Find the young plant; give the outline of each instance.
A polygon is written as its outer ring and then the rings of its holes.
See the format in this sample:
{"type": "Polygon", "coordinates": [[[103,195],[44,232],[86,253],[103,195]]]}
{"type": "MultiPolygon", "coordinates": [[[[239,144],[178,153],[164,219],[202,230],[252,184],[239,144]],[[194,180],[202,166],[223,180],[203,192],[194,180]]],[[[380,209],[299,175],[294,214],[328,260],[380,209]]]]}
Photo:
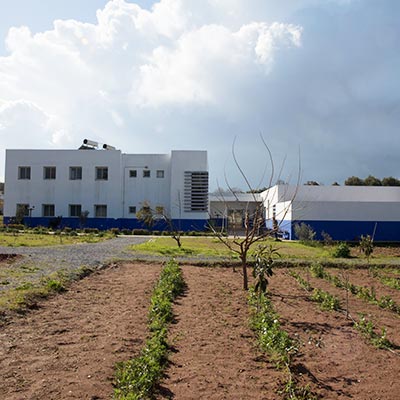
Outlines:
{"type": "Polygon", "coordinates": [[[362,234],[361,238],[360,243],[359,242],[361,252],[364,253],[367,259],[369,265],[370,257],[372,255],[374,248],[373,242],[373,238],[369,235],[363,236],[362,234]]]}
{"type": "Polygon", "coordinates": [[[261,297],[261,294],[265,294],[267,291],[267,287],[269,282],[268,278],[272,277],[273,273],[272,266],[273,268],[274,258],[275,258],[280,256],[277,249],[271,245],[259,245],[253,256],[255,261],[253,268],[253,276],[255,279],[255,285],[254,289],[257,294],[260,301],[261,297]]]}
{"type": "Polygon", "coordinates": [[[153,292],[149,314],[149,327],[151,335],[146,344],[139,357],[117,365],[116,380],[114,392],[114,399],[123,400],[136,400],[152,398],[155,386],[162,376],[167,360],[168,345],[167,340],[167,327],[173,318],[172,309],[173,300],[183,291],[185,285],[180,267],[174,260],[170,260],[165,266],[162,271],[158,282],[153,292]]]}

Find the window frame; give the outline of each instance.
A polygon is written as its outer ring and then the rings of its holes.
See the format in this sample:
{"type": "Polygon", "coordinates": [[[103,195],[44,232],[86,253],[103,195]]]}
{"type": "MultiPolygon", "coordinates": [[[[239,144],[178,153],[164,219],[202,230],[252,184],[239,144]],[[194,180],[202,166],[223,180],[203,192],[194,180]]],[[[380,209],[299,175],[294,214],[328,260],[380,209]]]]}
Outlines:
{"type": "Polygon", "coordinates": [[[29,166],[18,166],[18,180],[31,180],[31,167],[29,166]],[[23,172],[24,170],[24,174],[23,172]]]}
{"type": "Polygon", "coordinates": [[[81,216],[82,212],[82,205],[80,204],[69,204],[69,217],[74,218],[79,218],[81,216]],[[74,213],[71,211],[75,208],[76,208],[80,211],[78,213],[74,213]]]}
{"type": "Polygon", "coordinates": [[[129,178],[137,178],[137,170],[135,169],[130,169],[129,172],[129,178]]]}
{"type": "Polygon", "coordinates": [[[82,167],[80,166],[70,166],[69,169],[69,180],[82,180],[82,167]]]}
{"type": "Polygon", "coordinates": [[[43,179],[46,180],[55,180],[56,178],[56,166],[44,166],[43,169],[43,179]]]}
{"type": "Polygon", "coordinates": [[[108,167],[106,166],[96,166],[95,169],[95,180],[98,181],[108,181],[108,167]]]}
{"type": "Polygon", "coordinates": [[[128,209],[128,213],[131,214],[136,214],[137,212],[137,207],[135,206],[129,206],[128,209]]]}
{"type": "Polygon", "coordinates": [[[151,178],[151,170],[147,169],[143,169],[143,178],[151,178]]]}
{"type": "Polygon", "coordinates": [[[42,204],[42,217],[55,217],[55,204],[42,204]],[[52,210],[52,214],[51,212],[45,212],[49,210],[52,210]],[[50,209],[47,209],[48,208],[50,209]]]}
{"type": "Polygon", "coordinates": [[[163,170],[157,170],[156,173],[156,178],[161,179],[163,179],[165,176],[165,171],[163,170]]]}
{"type": "MultiPolygon", "coordinates": [[[[107,204],[95,204],[94,207],[94,216],[97,218],[107,218],[107,204]],[[99,215],[99,210],[101,210],[101,209],[105,210],[105,211],[104,215],[99,215]]],[[[101,214],[103,214],[102,212],[101,214]]]]}

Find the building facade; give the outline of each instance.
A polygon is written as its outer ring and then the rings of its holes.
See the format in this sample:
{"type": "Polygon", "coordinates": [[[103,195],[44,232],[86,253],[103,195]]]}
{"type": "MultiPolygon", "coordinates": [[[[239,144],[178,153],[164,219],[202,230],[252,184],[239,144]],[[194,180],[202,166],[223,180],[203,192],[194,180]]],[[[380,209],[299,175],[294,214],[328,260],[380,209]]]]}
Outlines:
{"type": "Polygon", "coordinates": [[[61,221],[61,225],[76,228],[81,226],[105,229],[111,228],[130,229],[143,227],[143,223],[135,216],[142,207],[150,207],[159,217],[155,224],[162,229],[166,218],[181,230],[203,230],[208,220],[208,164],[206,151],[173,151],[169,154],[124,154],[114,148],[98,150],[89,146],[83,146],[78,150],[6,150],[4,222],[8,222],[19,213],[24,214],[24,222],[31,226],[47,226],[56,220],[61,221]]]}
{"type": "Polygon", "coordinates": [[[323,232],[329,234],[333,240],[356,241],[360,239],[361,235],[372,235],[376,241],[400,241],[400,187],[344,186],[303,186],[277,185],[261,193],[266,211],[266,220],[269,225],[276,218],[281,231],[286,232],[290,238],[295,239],[295,224],[306,223],[316,232],[316,239],[321,241],[323,232]]]}

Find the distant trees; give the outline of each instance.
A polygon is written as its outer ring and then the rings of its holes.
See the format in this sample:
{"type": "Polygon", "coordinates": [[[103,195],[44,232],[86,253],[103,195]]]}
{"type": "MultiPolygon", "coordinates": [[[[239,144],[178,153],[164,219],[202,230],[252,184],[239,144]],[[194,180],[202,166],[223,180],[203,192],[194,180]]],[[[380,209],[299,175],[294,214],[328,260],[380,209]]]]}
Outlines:
{"type": "Polygon", "coordinates": [[[350,177],[345,180],[345,185],[348,186],[400,186],[400,180],[396,178],[389,176],[391,177],[386,177],[381,180],[371,175],[370,174],[367,178],[363,179],[359,178],[360,177],[352,176],[350,177]]]}
{"type": "Polygon", "coordinates": [[[311,181],[307,181],[304,185],[311,186],[319,186],[319,183],[317,181],[309,180],[311,181]]]}

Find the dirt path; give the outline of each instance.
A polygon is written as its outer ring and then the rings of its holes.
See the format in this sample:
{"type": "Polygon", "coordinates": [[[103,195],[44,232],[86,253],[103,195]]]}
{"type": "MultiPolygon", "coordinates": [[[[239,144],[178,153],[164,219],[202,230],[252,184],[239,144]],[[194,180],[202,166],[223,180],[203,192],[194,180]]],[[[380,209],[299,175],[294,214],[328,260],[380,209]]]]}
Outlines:
{"type": "Polygon", "coordinates": [[[0,398],[9,400],[102,399],[110,399],[113,390],[112,385],[115,362],[129,359],[141,349],[147,333],[147,313],[152,289],[160,271],[160,265],[139,265],[126,264],[101,271],[73,285],[67,293],[53,298],[43,303],[41,308],[15,320],[0,331],[0,398]]]}
{"type": "Polygon", "coordinates": [[[251,331],[248,327],[248,309],[245,295],[241,287],[241,277],[239,273],[233,273],[231,269],[195,267],[183,266],[184,277],[188,287],[186,294],[179,301],[174,310],[177,317],[177,323],[171,326],[170,339],[176,350],[171,356],[171,365],[167,372],[168,377],[162,384],[164,395],[159,398],[194,399],[277,399],[276,391],[283,376],[259,353],[251,331]]]}
{"type": "MultiPolygon", "coordinates": [[[[393,400],[399,398],[400,384],[398,377],[400,373],[400,355],[384,350],[379,350],[368,344],[352,324],[343,314],[332,311],[321,311],[316,303],[309,301],[307,293],[299,287],[294,279],[287,275],[287,271],[278,270],[271,281],[270,288],[275,307],[281,316],[284,328],[293,336],[299,338],[301,356],[295,360],[298,371],[313,381],[312,387],[316,388],[322,398],[331,399],[393,400]]],[[[312,284],[316,287],[321,287],[328,291],[329,285],[321,280],[312,280],[312,284]]],[[[399,318],[395,315],[391,315],[391,322],[399,327],[399,318]]],[[[368,313],[374,306],[362,305],[364,311],[368,313]]],[[[355,308],[355,302],[351,306],[355,308]]]]}

